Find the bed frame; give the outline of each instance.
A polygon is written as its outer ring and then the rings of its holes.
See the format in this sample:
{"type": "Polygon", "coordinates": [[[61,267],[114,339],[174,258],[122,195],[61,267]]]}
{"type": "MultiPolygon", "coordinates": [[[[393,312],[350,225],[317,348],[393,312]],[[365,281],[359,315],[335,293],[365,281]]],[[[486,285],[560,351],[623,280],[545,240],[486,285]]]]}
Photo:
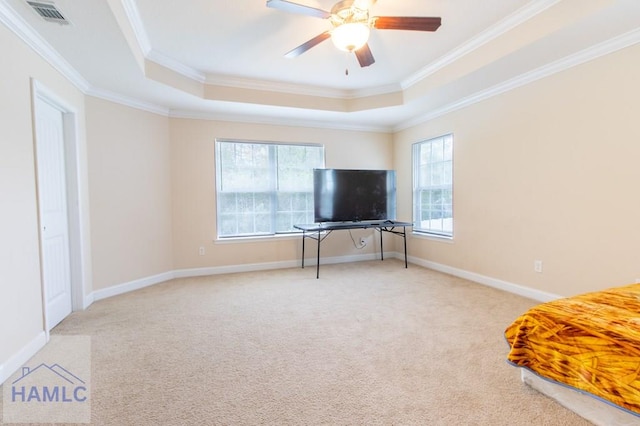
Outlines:
{"type": "Polygon", "coordinates": [[[640,424],[640,416],[589,394],[549,380],[542,377],[525,368],[521,368],[521,378],[523,382],[532,388],[555,400],[565,407],[598,426],[631,426],[640,424]]]}

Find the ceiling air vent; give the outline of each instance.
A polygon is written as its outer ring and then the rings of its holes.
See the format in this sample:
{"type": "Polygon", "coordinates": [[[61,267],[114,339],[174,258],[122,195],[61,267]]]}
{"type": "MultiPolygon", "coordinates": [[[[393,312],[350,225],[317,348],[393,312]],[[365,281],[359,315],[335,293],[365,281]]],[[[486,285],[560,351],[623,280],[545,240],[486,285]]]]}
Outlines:
{"type": "Polygon", "coordinates": [[[27,0],[27,2],[41,17],[47,21],[54,22],[65,25],[69,25],[69,22],[56,7],[55,5],[51,3],[31,1],[27,0]]]}

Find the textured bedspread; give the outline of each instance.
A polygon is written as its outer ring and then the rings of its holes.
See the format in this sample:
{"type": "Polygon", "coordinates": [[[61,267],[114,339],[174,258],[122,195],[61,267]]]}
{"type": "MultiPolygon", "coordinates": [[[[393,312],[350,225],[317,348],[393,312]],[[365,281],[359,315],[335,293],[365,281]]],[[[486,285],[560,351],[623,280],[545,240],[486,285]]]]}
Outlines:
{"type": "Polygon", "coordinates": [[[505,331],[505,336],[511,348],[507,358],[514,366],[525,367],[542,376],[587,392],[634,412],[640,414],[640,283],[549,302],[536,306],[516,319],[505,331]]]}

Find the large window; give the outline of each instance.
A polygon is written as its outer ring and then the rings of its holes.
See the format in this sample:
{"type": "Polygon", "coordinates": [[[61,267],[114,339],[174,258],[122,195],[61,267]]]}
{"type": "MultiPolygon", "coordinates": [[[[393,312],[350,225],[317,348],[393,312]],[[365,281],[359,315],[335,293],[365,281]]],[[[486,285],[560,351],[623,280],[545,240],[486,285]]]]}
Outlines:
{"type": "Polygon", "coordinates": [[[418,143],[413,145],[413,198],[414,220],[414,232],[430,234],[448,237],[453,237],[453,135],[449,134],[418,143]]]}
{"type": "Polygon", "coordinates": [[[324,147],[317,145],[302,145],[225,141],[218,140],[216,144],[217,227],[218,237],[260,236],[296,232],[293,224],[313,223],[313,168],[324,168],[324,147]]]}

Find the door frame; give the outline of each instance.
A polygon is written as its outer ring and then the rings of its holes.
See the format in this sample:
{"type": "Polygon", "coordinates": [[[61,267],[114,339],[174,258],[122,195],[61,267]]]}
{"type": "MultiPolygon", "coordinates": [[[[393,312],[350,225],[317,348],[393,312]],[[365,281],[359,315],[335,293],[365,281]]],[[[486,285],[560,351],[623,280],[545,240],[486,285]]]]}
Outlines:
{"type": "MultiPolygon", "coordinates": [[[[38,172],[36,138],[36,111],[35,107],[37,99],[43,100],[62,112],[63,121],[65,170],[65,183],[67,195],[67,212],[69,247],[69,253],[72,307],[72,311],[83,310],[89,305],[91,301],[85,301],[85,290],[89,257],[83,224],[88,216],[88,208],[81,191],[81,173],[83,166],[80,153],[79,140],[78,110],[37,80],[32,79],[32,116],[34,155],[34,164],[36,176],[36,189],[38,204],[40,198],[37,185],[37,176],[38,172]]],[[[43,277],[42,256],[42,244],[40,208],[38,207],[39,242],[40,248],[40,271],[42,295],[42,307],[43,325],[47,340],[49,340],[49,327],[46,315],[46,290],[43,277]]]]}

